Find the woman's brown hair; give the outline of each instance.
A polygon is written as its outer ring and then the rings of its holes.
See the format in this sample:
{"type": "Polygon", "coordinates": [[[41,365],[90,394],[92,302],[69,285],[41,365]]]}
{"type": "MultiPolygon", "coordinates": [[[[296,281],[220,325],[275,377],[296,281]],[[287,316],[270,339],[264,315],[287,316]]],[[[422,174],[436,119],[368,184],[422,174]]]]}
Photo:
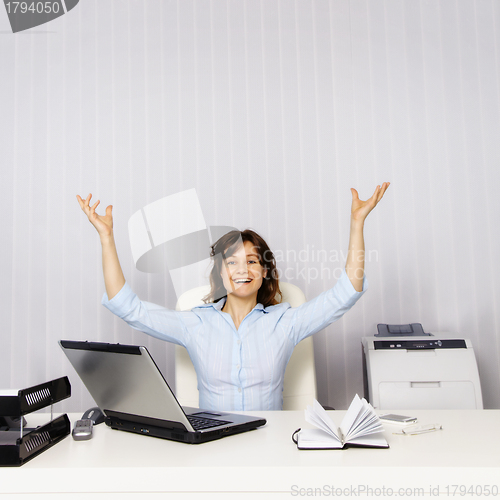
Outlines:
{"type": "Polygon", "coordinates": [[[203,299],[205,303],[216,302],[227,296],[227,291],[223,284],[221,273],[224,259],[228,256],[232,255],[242,244],[248,241],[254,246],[258,253],[260,262],[263,267],[267,271],[257,295],[257,302],[263,304],[264,307],[278,304],[281,300],[281,292],[279,288],[279,281],[278,272],[274,255],[263,238],[255,232],[249,229],[242,231],[231,231],[222,237],[212,246],[210,255],[213,260],[213,267],[210,274],[211,292],[203,299]]]}

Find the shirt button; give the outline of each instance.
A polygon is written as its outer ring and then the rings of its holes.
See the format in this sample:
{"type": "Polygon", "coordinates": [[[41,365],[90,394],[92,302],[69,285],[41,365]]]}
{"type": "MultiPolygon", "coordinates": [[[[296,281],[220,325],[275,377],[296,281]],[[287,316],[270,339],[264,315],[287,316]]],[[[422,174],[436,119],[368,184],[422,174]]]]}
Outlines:
{"type": "Polygon", "coordinates": [[[241,344],[241,340],[238,340],[237,343],[239,346],[241,344]]]}
{"type": "Polygon", "coordinates": [[[241,393],[241,387],[239,387],[238,390],[239,393],[241,393]]]}
{"type": "Polygon", "coordinates": [[[237,369],[241,368],[240,367],[239,363],[237,366],[237,369]]]}

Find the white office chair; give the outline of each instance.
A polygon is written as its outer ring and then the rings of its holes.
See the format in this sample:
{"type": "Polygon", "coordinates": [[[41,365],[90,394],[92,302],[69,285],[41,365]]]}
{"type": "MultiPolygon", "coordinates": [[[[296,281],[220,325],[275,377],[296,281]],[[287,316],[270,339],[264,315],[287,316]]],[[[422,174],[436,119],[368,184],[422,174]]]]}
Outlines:
{"type": "MultiPolygon", "coordinates": [[[[299,343],[295,348],[286,369],[284,382],[283,405],[283,410],[304,410],[316,397],[316,380],[313,345],[312,337],[308,337],[299,343]]],[[[175,356],[176,396],[182,406],[199,407],[199,394],[197,388],[197,377],[194,367],[186,350],[180,346],[176,346],[175,356]]],[[[201,286],[186,292],[179,297],[176,307],[177,311],[185,311],[202,304],[202,300],[210,291],[210,286],[201,286]]],[[[296,307],[305,302],[305,296],[301,289],[293,284],[280,282],[280,287],[282,294],[282,302],[288,302],[292,307],[296,307]]]]}

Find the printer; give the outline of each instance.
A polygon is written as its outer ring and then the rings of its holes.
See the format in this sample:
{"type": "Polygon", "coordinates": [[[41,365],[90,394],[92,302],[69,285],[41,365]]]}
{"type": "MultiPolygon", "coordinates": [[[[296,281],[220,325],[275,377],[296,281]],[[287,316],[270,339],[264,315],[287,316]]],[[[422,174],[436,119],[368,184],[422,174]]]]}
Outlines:
{"type": "Polygon", "coordinates": [[[385,410],[424,409],[482,409],[483,405],[479,375],[473,348],[470,339],[425,333],[421,325],[417,323],[408,325],[378,325],[378,333],[373,337],[362,337],[363,361],[363,374],[365,398],[371,403],[374,408],[385,410]]]}

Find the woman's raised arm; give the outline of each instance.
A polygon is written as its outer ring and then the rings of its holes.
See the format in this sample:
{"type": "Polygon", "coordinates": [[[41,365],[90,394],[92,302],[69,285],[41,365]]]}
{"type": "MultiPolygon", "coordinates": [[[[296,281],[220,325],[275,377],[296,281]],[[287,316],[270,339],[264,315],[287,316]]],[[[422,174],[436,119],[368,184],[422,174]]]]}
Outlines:
{"type": "Polygon", "coordinates": [[[365,219],[382,198],[390,183],[385,181],[381,186],[377,186],[371,198],[365,201],[360,200],[357,191],[351,187],[352,199],[351,216],[350,237],[347,260],[346,261],[346,273],[356,291],[361,292],[363,285],[364,269],[365,251],[363,231],[365,219]]]}
{"type": "Polygon", "coordinates": [[[102,248],[102,261],[105,286],[108,299],[112,299],[121,289],[125,283],[125,280],[118,257],[113,232],[112,206],[110,204],[106,209],[106,214],[103,216],[98,215],[95,211],[100,202],[99,200],[90,207],[90,203],[92,195],[90,193],[84,201],[78,194],[77,199],[83,211],[87,216],[89,220],[96,229],[100,237],[102,248]]]}

